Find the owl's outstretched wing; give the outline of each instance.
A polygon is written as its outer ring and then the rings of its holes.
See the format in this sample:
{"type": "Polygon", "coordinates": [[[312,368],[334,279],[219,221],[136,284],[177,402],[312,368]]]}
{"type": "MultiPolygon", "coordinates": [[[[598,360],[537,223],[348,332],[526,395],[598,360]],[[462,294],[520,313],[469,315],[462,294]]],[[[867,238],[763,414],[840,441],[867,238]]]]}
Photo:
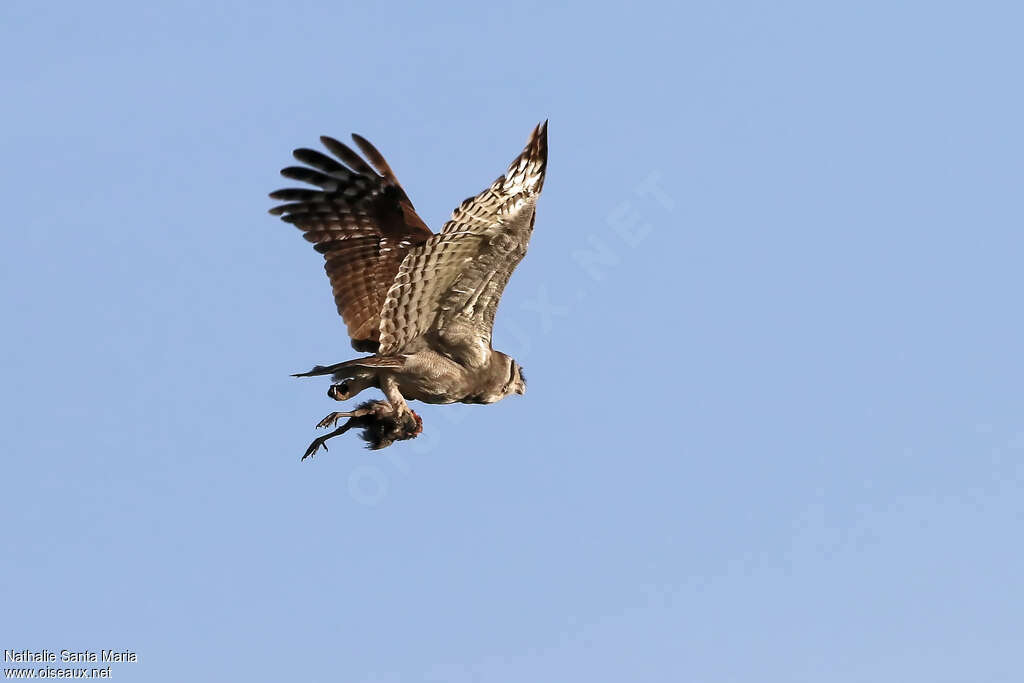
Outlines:
{"type": "Polygon", "coordinates": [[[353,347],[361,351],[375,351],[379,345],[380,318],[387,293],[404,258],[413,248],[426,242],[433,234],[420,218],[383,156],[364,138],[353,134],[353,139],[369,163],[344,144],[328,136],[320,140],[333,157],[311,149],[296,149],[294,157],[307,166],[285,168],[280,172],[284,177],[305,182],[320,189],[298,188],[281,189],[270,194],[270,198],[287,202],[269,209],[271,213],[296,226],[325,258],[325,268],[331,283],[338,312],[345,321],[353,347]]]}
{"type": "Polygon", "coordinates": [[[478,367],[486,363],[490,355],[493,323],[499,300],[512,272],[525,255],[534,223],[536,202],[544,182],[547,154],[547,122],[534,129],[524,150],[489,188],[462,203],[440,232],[409,251],[387,293],[381,318],[380,353],[389,355],[402,352],[424,335],[437,334],[430,342],[439,346],[438,350],[471,367],[478,367]]]}

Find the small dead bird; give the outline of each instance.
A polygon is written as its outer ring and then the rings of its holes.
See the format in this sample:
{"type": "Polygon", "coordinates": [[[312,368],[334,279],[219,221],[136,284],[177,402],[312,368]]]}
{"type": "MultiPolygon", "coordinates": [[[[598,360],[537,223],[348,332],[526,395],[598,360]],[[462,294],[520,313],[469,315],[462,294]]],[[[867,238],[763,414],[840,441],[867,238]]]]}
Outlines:
{"type": "Polygon", "coordinates": [[[368,449],[375,450],[384,448],[396,441],[412,439],[419,435],[423,429],[422,420],[418,414],[410,410],[396,417],[396,412],[387,401],[368,401],[359,405],[356,410],[348,412],[332,412],[317,424],[318,429],[336,426],[340,418],[349,418],[342,426],[329,433],[319,437],[312,442],[303,456],[303,460],[315,454],[321,446],[327,451],[326,441],[353,428],[363,428],[362,437],[367,443],[368,449]]]}

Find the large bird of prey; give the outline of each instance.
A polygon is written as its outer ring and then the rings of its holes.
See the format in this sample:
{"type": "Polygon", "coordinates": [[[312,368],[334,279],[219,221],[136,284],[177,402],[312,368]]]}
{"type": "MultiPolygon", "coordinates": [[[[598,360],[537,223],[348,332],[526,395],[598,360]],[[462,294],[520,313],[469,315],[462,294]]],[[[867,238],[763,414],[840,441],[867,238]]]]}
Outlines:
{"type": "Polygon", "coordinates": [[[332,137],[320,138],[333,157],[311,149],[295,149],[294,158],[306,165],[283,168],[281,175],[316,187],[284,189],[271,193],[270,198],[284,202],[269,211],[297,227],[324,257],[338,311],[344,320],[354,349],[371,355],[328,366],[319,366],[297,376],[334,375],[328,396],[342,402],[373,386],[382,389],[388,402],[365,403],[356,411],[329,414],[318,426],[336,425],[341,416],[352,418],[340,428],[313,441],[303,458],[313,454],[326,440],[353,427],[365,427],[364,436],[375,449],[420,433],[423,424],[405,400],[439,404],[456,402],[490,404],[514,393],[523,394],[527,385],[519,363],[492,347],[492,330],[498,302],[513,270],[525,255],[534,224],[536,204],[544,182],[547,154],[547,122],[535,127],[525,147],[500,178],[476,196],[465,200],[435,235],[420,218],[387,162],[376,148],[358,134],[351,137],[365,158],[332,137]]]}

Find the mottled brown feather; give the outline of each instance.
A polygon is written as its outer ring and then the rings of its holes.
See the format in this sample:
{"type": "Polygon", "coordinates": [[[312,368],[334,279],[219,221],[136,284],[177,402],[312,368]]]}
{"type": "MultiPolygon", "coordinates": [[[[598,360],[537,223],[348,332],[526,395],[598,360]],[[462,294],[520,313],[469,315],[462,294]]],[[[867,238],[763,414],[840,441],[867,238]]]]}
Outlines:
{"type": "Polygon", "coordinates": [[[513,160],[506,172],[481,193],[462,202],[440,232],[410,251],[397,273],[385,301],[381,321],[380,352],[387,354],[401,353],[421,336],[432,331],[438,333],[448,354],[471,366],[485,363],[490,348],[494,318],[500,298],[512,272],[525,255],[534,222],[536,202],[543,186],[547,160],[547,122],[534,128],[522,153],[513,160]]]}
{"type": "Polygon", "coordinates": [[[294,151],[294,158],[308,166],[284,168],[281,175],[314,185],[321,189],[288,188],[272,192],[269,197],[286,203],[273,207],[269,212],[295,225],[325,258],[325,269],[330,280],[338,312],[345,321],[354,348],[363,351],[374,351],[379,347],[381,313],[388,290],[407,252],[431,237],[432,233],[415,211],[414,207],[380,152],[362,137],[353,134],[353,139],[370,162],[365,161],[349,147],[334,139],[324,136],[320,140],[336,159],[315,150],[303,148],[294,151]]]}

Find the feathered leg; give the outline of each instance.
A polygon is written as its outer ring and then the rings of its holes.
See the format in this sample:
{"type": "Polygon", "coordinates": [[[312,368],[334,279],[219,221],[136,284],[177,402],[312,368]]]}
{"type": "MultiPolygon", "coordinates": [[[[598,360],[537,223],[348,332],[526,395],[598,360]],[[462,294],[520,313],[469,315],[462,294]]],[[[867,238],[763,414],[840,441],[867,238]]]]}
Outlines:
{"type": "Polygon", "coordinates": [[[369,356],[327,366],[316,366],[308,372],[294,374],[293,377],[308,377],[332,374],[333,385],[328,389],[328,396],[335,400],[344,401],[354,397],[367,388],[379,386],[378,373],[384,368],[401,368],[404,363],[404,358],[397,356],[369,356]]]}
{"type": "Polygon", "coordinates": [[[372,371],[360,365],[356,365],[351,361],[327,366],[316,366],[311,370],[305,373],[298,373],[292,376],[297,377],[308,377],[331,374],[334,383],[328,388],[327,396],[335,400],[344,401],[355,396],[365,389],[375,385],[376,381],[372,371]]]}
{"type": "Polygon", "coordinates": [[[381,380],[381,388],[385,395],[394,412],[396,421],[401,421],[407,416],[411,415],[412,412],[404,398],[400,392],[397,381],[391,375],[385,375],[381,380]]]}
{"type": "Polygon", "coordinates": [[[337,383],[330,386],[327,393],[328,397],[338,401],[344,401],[354,397],[367,388],[372,387],[377,385],[377,380],[372,374],[362,373],[360,375],[339,381],[341,379],[337,375],[333,378],[337,383]]]}

